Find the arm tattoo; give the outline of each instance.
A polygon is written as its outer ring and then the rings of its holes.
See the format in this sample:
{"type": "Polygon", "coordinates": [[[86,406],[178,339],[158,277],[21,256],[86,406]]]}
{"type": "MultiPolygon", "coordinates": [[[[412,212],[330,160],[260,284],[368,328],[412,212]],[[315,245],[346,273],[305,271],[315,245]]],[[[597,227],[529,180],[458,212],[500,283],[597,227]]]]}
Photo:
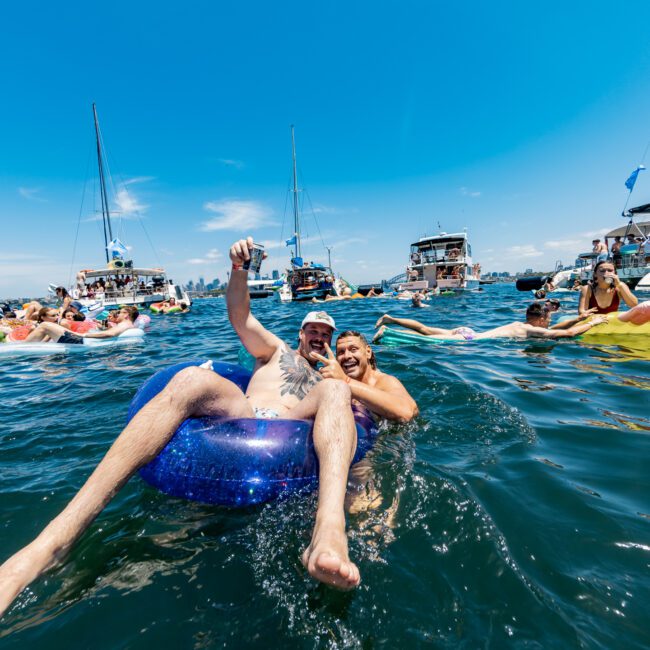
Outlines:
{"type": "Polygon", "coordinates": [[[305,359],[300,356],[291,349],[285,348],[281,354],[279,362],[279,366],[282,373],[283,383],[280,393],[283,396],[287,394],[294,396],[301,400],[305,397],[312,387],[322,379],[321,375],[314,370],[305,359]]]}

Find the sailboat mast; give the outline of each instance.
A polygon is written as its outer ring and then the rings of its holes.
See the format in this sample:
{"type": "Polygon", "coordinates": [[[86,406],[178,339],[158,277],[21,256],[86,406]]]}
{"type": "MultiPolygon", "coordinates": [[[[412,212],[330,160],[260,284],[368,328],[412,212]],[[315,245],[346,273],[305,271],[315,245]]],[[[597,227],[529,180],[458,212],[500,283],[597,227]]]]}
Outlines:
{"type": "Polygon", "coordinates": [[[106,188],[101,147],[101,141],[97,114],[95,102],[93,104],[93,112],[96,137],[96,141],[100,187],[102,210],[102,215],[105,244],[106,262],[110,262],[109,252],[107,248],[109,243],[113,239],[107,193],[106,188]]]}
{"type": "Polygon", "coordinates": [[[294,125],[291,125],[292,150],[293,172],[293,200],[294,222],[294,231],[296,238],[296,245],[294,257],[301,257],[300,221],[298,195],[297,178],[297,172],[296,153],[295,142],[294,125]]]}

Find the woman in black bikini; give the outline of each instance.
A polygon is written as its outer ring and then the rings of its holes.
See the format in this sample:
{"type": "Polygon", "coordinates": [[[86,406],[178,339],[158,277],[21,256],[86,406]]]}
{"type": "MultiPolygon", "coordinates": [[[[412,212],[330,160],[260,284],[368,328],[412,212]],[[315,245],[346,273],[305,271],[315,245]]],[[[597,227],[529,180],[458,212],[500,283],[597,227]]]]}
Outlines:
{"type": "Polygon", "coordinates": [[[630,309],[638,304],[638,300],[626,285],[622,283],[616,274],[614,264],[609,261],[599,261],[593,269],[592,282],[582,287],[578,311],[581,316],[586,312],[604,314],[619,311],[621,299],[630,309]]]}

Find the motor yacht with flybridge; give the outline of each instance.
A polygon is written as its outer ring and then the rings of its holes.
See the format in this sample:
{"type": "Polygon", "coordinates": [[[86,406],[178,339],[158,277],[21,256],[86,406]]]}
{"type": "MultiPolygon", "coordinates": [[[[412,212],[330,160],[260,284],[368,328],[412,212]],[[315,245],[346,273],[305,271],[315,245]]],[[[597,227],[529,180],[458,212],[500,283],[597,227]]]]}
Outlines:
{"type": "Polygon", "coordinates": [[[465,230],[459,233],[451,233],[441,232],[436,235],[423,237],[411,244],[405,282],[400,283],[399,288],[413,290],[431,289],[437,287],[442,291],[460,291],[477,290],[479,286],[480,274],[480,265],[473,262],[471,246],[465,230]]]}

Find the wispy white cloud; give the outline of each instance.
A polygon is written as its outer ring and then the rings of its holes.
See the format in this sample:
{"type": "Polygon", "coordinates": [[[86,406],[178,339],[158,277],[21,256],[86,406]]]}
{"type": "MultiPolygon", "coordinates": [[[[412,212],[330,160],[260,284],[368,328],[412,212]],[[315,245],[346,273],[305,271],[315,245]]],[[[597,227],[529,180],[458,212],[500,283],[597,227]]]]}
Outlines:
{"type": "Polygon", "coordinates": [[[508,247],[505,252],[507,256],[514,259],[538,257],[543,256],[543,252],[536,249],[535,245],[531,244],[525,245],[519,245],[508,247]]]}
{"type": "Polygon", "coordinates": [[[232,199],[232,200],[213,201],[205,203],[203,207],[207,211],[218,215],[200,224],[199,230],[204,231],[233,230],[242,232],[247,231],[263,226],[278,225],[269,219],[272,213],[269,208],[257,201],[232,199]]]}
{"type": "Polygon", "coordinates": [[[130,218],[135,217],[147,210],[149,206],[141,202],[136,196],[133,190],[128,188],[130,186],[147,182],[154,180],[154,177],[146,176],[140,176],[123,181],[117,190],[114,201],[115,205],[115,212],[124,218],[130,218]]]}
{"type": "Polygon", "coordinates": [[[211,249],[201,258],[191,258],[185,261],[187,264],[196,265],[205,265],[214,263],[224,256],[216,249],[211,249]]]}
{"type": "Polygon", "coordinates": [[[37,188],[19,187],[18,192],[22,197],[28,200],[42,202],[47,202],[47,200],[37,195],[41,192],[41,188],[37,188]]]}
{"type": "Polygon", "coordinates": [[[115,198],[116,213],[123,217],[127,218],[145,212],[149,206],[139,202],[137,198],[133,193],[128,191],[125,186],[117,191],[115,198]]]}
{"type": "Polygon", "coordinates": [[[482,192],[481,191],[473,190],[468,189],[470,188],[464,187],[460,187],[460,192],[463,196],[467,196],[471,198],[478,198],[481,196],[482,192]]]}
{"type": "Polygon", "coordinates": [[[544,242],[543,246],[548,249],[555,250],[574,250],[581,245],[584,245],[584,240],[576,239],[566,239],[564,240],[552,240],[544,242]]]}
{"type": "Polygon", "coordinates": [[[317,203],[313,205],[313,212],[316,214],[329,214],[333,215],[342,214],[353,214],[359,212],[359,208],[343,208],[335,206],[326,205],[321,203],[317,203]]]}
{"type": "Polygon", "coordinates": [[[232,167],[239,170],[244,168],[244,162],[240,160],[235,159],[219,158],[219,162],[225,166],[232,167]]]}

